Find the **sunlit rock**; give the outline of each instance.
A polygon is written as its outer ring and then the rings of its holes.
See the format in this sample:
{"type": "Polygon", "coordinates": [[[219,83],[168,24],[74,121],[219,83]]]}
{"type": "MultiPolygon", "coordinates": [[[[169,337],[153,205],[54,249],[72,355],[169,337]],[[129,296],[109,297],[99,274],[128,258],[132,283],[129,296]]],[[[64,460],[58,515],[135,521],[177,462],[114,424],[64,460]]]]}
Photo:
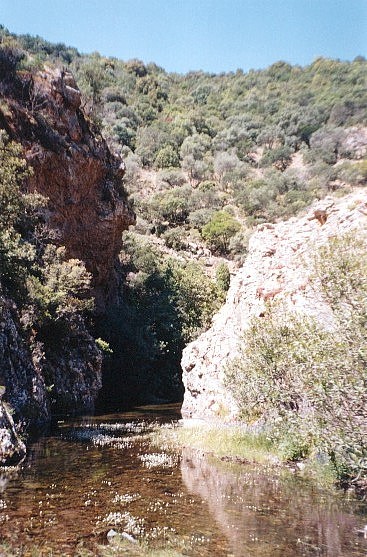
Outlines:
{"type": "Polygon", "coordinates": [[[249,325],[251,318],[265,316],[267,301],[279,300],[292,310],[315,319],[326,328],[333,327],[331,310],[311,283],[313,252],[330,238],[354,231],[356,235],[365,233],[367,225],[367,193],[362,189],[340,199],[329,197],[315,203],[304,216],[275,224],[260,224],[250,240],[248,256],[243,266],[232,280],[225,304],[213,320],[212,327],[184,349],[182,361],[183,377],[185,393],[182,411],[184,416],[189,416],[231,420],[237,417],[238,409],[233,398],[224,385],[224,371],[226,364],[238,355],[238,345],[243,333],[249,325]]]}

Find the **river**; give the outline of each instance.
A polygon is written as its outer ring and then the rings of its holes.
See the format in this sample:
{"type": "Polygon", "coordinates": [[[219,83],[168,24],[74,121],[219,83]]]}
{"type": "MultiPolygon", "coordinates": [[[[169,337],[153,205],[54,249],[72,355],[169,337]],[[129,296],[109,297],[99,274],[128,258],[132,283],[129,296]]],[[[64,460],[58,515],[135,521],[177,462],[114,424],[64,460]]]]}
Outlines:
{"type": "Polygon", "coordinates": [[[139,409],[123,414],[85,418],[59,423],[53,433],[40,439],[30,447],[27,459],[21,469],[10,474],[0,474],[0,555],[82,555],[83,548],[93,555],[100,555],[114,533],[124,532],[130,536],[131,554],[137,549],[134,540],[144,543],[145,555],[155,554],[154,549],[164,546],[172,549],[169,555],[255,557],[299,557],[303,556],[334,557],[367,557],[367,541],[359,531],[367,524],[367,505],[347,497],[342,493],[319,488],[315,483],[283,468],[217,462],[199,452],[185,449],[177,453],[167,452],[150,444],[146,432],[179,419],[178,409],[173,407],[139,409]]]}

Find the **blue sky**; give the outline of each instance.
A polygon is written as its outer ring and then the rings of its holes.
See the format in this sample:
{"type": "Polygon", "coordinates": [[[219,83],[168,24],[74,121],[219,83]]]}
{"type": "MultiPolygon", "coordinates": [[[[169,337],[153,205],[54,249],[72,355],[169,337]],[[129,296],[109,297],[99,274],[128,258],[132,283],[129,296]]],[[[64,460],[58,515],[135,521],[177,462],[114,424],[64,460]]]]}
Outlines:
{"type": "Polygon", "coordinates": [[[319,56],[351,60],[358,55],[367,55],[367,0],[0,0],[0,22],[12,32],[39,35],[52,42],[63,42],[85,52],[99,51],[102,55],[113,56],[124,59],[139,58],[146,62],[154,62],[167,70],[181,73],[200,69],[211,72],[234,71],[238,69],[263,68],[278,60],[303,65],[310,63],[319,56]]]}

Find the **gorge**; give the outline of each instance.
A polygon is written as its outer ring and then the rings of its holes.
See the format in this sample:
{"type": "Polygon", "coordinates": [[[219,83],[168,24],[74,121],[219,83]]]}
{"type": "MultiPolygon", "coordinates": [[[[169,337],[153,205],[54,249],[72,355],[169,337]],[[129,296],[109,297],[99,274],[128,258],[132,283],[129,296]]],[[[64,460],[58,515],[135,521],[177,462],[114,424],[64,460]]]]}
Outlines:
{"type": "Polygon", "coordinates": [[[177,498],[182,497],[189,516],[200,524],[194,537],[196,552],[240,555],[257,544],[260,557],[276,552],[292,556],[300,543],[306,554],[331,556],[363,555],[364,546],[348,536],[348,530],[359,528],[364,506],[337,500],[335,512],[326,508],[324,491],[313,508],[313,483],[303,493],[303,467],[313,463],[333,470],[333,481],[363,497],[366,489],[366,292],[367,144],[365,79],[367,62],[360,57],[351,62],[318,59],[304,69],[281,61],[264,70],[214,75],[196,72],[183,76],[168,73],[156,65],[81,54],[74,49],[27,36],[15,36],[0,27],[0,464],[11,466],[1,479],[14,498],[0,499],[0,520],[7,542],[15,543],[6,522],[15,520],[15,532],[31,544],[34,527],[38,544],[45,537],[51,551],[57,550],[57,527],[66,551],[74,551],[79,543],[105,544],[111,527],[144,542],[142,523],[132,521],[142,511],[145,498],[149,501],[149,533],[169,537],[165,508],[175,507],[171,521],[185,543],[193,527],[182,524],[177,498]],[[149,436],[157,429],[181,428],[181,414],[192,423],[208,422],[229,431],[235,422],[245,435],[259,433],[271,455],[262,469],[241,454],[212,464],[205,448],[156,447],[149,436]],[[148,480],[143,496],[124,490],[125,473],[135,486],[142,476],[148,480]],[[299,516],[296,537],[285,524],[293,511],[299,516]],[[36,505],[48,507],[44,517],[32,507],[38,485],[42,492],[36,505]],[[295,483],[300,494],[290,511],[286,504],[295,483]],[[63,503],[71,514],[78,508],[84,522],[71,522],[63,503]],[[37,445],[31,441],[44,430],[49,432],[37,445]],[[276,532],[279,520],[289,544],[276,532]],[[310,509],[302,521],[303,496],[310,509]],[[326,261],[317,276],[316,260],[326,261]],[[274,504],[274,511],[265,505],[268,496],[274,504]],[[156,528],[155,513],[163,516],[156,528]],[[203,519],[203,507],[212,519],[203,519]]]}

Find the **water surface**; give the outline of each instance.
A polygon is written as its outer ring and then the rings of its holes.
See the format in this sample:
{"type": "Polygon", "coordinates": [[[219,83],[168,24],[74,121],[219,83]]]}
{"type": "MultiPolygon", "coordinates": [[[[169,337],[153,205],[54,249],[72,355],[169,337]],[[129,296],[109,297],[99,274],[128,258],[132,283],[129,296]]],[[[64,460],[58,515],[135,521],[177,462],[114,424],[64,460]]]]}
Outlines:
{"type": "Polygon", "coordinates": [[[367,541],[357,533],[367,522],[366,508],[362,503],[347,499],[343,494],[323,490],[295,474],[278,468],[255,465],[235,465],[219,463],[199,452],[186,449],[176,454],[151,446],[145,434],[158,426],[176,421],[178,417],[173,406],[161,409],[151,408],[123,414],[80,419],[72,422],[61,423],[53,434],[41,439],[31,447],[27,461],[21,470],[11,478],[0,478],[0,539],[18,550],[20,555],[31,555],[31,547],[41,547],[41,555],[74,555],[82,545],[99,555],[98,545],[108,544],[107,533],[111,530],[128,533],[137,540],[145,540],[153,549],[167,543],[176,548],[179,554],[192,556],[277,557],[317,556],[322,557],[367,557],[367,541]]]}

